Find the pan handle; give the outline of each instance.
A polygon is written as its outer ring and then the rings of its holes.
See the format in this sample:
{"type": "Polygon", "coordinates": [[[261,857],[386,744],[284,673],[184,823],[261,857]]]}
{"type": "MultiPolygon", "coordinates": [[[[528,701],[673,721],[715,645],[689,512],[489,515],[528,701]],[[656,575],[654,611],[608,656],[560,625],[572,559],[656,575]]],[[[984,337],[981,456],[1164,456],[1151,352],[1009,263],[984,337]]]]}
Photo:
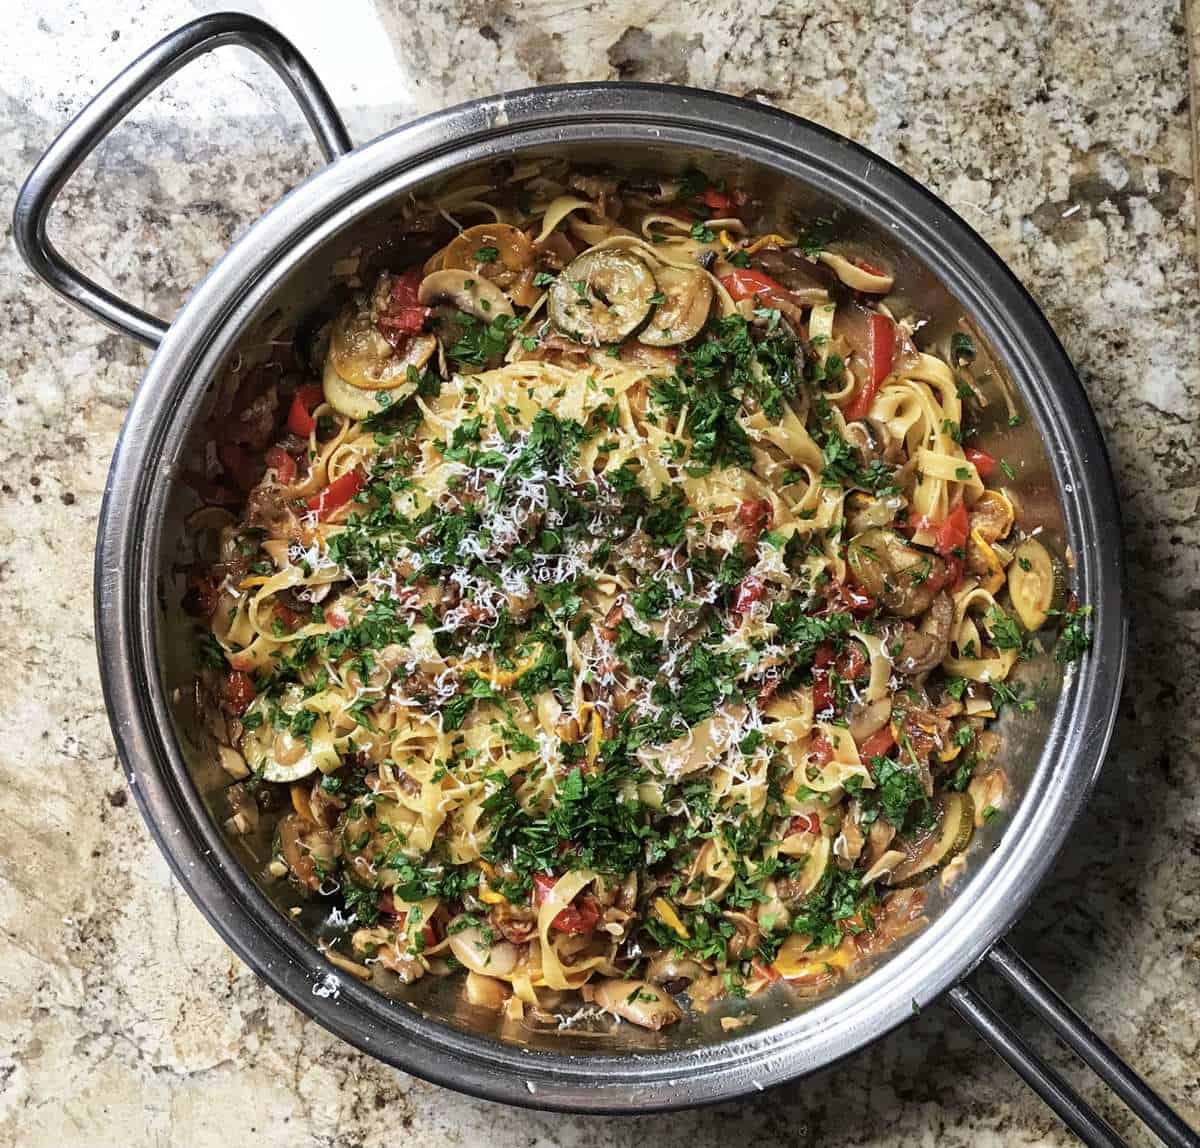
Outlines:
{"type": "MultiPolygon", "coordinates": [[[[1080,1059],[1092,1069],[1168,1148],[1200,1148],[1200,1136],[1088,1026],[1074,1009],[1006,942],[1000,941],[987,955],[984,963],[1011,987],[1021,1002],[1043,1021],[1080,1059]]],[[[951,1005],[1036,1092],[1085,1144],[1107,1148],[1125,1148],[1126,1142],[1055,1069],[1043,1060],[1002,1016],[973,988],[962,982],[948,991],[951,1005]]]]}
{"type": "Polygon", "coordinates": [[[283,35],[262,21],[244,13],[218,13],[199,18],[173,32],[143,54],[98,93],[62,131],[34,167],[17,196],[14,217],[14,235],[18,249],[30,268],[56,292],[117,332],[156,348],[169,326],[166,322],[128,303],[82,273],[63,258],[47,237],[47,217],[60,191],[77,168],[120,121],[153,90],[190,61],[226,44],[248,47],[272,67],[295,97],[327,160],[333,160],[353,149],[349,135],[326,89],[306,61],[283,35]]]}

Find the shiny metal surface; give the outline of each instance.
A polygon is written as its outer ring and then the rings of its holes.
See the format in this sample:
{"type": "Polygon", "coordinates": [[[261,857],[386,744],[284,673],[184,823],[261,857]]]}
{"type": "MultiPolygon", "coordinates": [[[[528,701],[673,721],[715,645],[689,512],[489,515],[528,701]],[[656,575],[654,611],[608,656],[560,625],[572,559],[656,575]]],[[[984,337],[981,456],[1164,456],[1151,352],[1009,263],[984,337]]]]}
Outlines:
{"type": "Polygon", "coordinates": [[[47,221],[54,202],[65,183],[108,133],[145,97],[193,59],[228,44],[250,48],[272,67],[297,100],[328,161],[351,150],[351,142],[339,115],[320,80],[290,42],[271,26],[242,13],[224,13],[196,20],[156,44],[107,85],[56,138],[25,181],[17,197],[14,215],[14,238],[25,262],[54,290],[110,328],[155,348],[167,330],[168,323],[126,302],[69,264],[58,252],[47,236],[47,221]]]}
{"type": "Polygon", "coordinates": [[[232,947],[290,1001],[340,1036],[381,1058],[439,1083],[508,1102],[590,1111],[641,1111],[721,1100],[802,1075],[849,1053],[897,1025],[968,973],[1017,917],[1061,845],[1101,765],[1115,713],[1126,648],[1119,548],[1105,543],[1120,530],[1116,500],[1100,433],[1070,363],[1036,306],[999,260],[961,220],[898,170],[832,133],[768,108],[693,90],[637,85],[592,85],[540,89],[476,102],[419,120],[342,157],[298,188],[250,230],[197,289],[168,331],[130,410],[109,478],[97,552],[97,624],[108,707],[129,780],[150,827],[189,893],[232,947]],[[1034,716],[1005,726],[1008,762],[1020,799],[1008,826],[984,832],[953,895],[932,897],[931,925],[886,959],[886,967],[826,999],[765,1002],[759,1021],[731,1036],[707,1017],[662,1036],[590,1044],[528,1034],[501,1040],[449,998],[417,992],[397,1000],[334,973],[309,940],[318,922],[292,923],[219,830],[220,780],[186,700],[191,656],[171,564],[187,540],[182,518],[192,504],[177,475],[193,450],[208,391],[232,356],[268,331],[284,330],[320,301],[335,261],[385,235],[396,204],[409,192],[514,156],[566,155],[576,162],[676,171],[694,161],[777,203],[782,216],[836,214],[841,241],[886,254],[897,265],[898,279],[934,335],[964,317],[976,330],[992,369],[997,419],[984,430],[983,444],[1024,462],[1018,489],[1022,521],[1075,554],[1074,589],[1097,609],[1094,652],[1062,680],[1048,658],[1025,669],[1045,681],[1034,716]],[[1027,418],[1011,430],[1000,398],[1011,386],[1027,418]]]}

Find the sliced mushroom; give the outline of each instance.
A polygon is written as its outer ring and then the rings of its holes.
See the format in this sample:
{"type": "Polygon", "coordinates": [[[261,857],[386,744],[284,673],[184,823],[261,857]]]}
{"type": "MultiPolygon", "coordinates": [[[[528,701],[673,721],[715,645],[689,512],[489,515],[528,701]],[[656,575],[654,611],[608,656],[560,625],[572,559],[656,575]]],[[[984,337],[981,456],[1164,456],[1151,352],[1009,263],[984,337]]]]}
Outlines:
{"type": "Polygon", "coordinates": [[[647,979],[655,984],[675,986],[682,986],[705,975],[706,970],[697,961],[667,952],[652,959],[647,966],[647,979]]]}
{"type": "Polygon", "coordinates": [[[854,580],[893,614],[902,617],[915,617],[927,611],[945,578],[945,562],[939,557],[911,546],[896,532],[882,528],[872,528],[854,537],[848,546],[847,561],[854,580]]]}
{"type": "Polygon", "coordinates": [[[485,936],[480,927],[472,926],[456,930],[455,926],[461,919],[449,922],[447,933],[451,952],[468,970],[488,976],[504,976],[512,972],[516,966],[519,954],[518,947],[507,941],[496,942],[485,936]]]}
{"type": "Polygon", "coordinates": [[[1015,511],[1012,503],[1005,495],[998,491],[988,490],[981,495],[972,508],[970,514],[970,527],[973,532],[977,532],[985,542],[992,543],[1004,538],[1010,533],[1015,519],[1015,511]]]}
{"type": "Polygon", "coordinates": [[[593,1000],[603,1009],[634,1024],[656,1031],[681,1019],[682,1011],[664,991],[645,982],[615,978],[601,980],[596,983],[593,1000]]]}
{"type": "Polygon", "coordinates": [[[1013,562],[1009,569],[1008,578],[1009,591],[1013,607],[1024,627],[1034,633],[1045,625],[1054,600],[1059,581],[1054,561],[1044,546],[1034,538],[1028,538],[1015,549],[1013,562]]]}
{"type": "Polygon", "coordinates": [[[852,701],[847,709],[848,730],[858,746],[867,739],[884,727],[891,717],[892,705],[890,694],[873,700],[863,697],[852,701]]]}
{"type": "Polygon", "coordinates": [[[647,264],[629,251],[607,248],[584,252],[568,266],[549,291],[549,315],[555,327],[578,342],[594,344],[619,343],[640,327],[650,313],[657,288],[653,274],[647,264]]]}
{"type": "Polygon", "coordinates": [[[649,323],[638,335],[639,342],[657,347],[663,347],[683,344],[699,333],[707,321],[713,298],[713,289],[709,277],[700,270],[663,266],[654,275],[658,290],[664,298],[656,307],[649,323]]]}
{"type": "Polygon", "coordinates": [[[910,676],[928,672],[941,663],[948,655],[954,619],[953,599],[943,590],[935,596],[927,613],[924,629],[908,631],[901,640],[899,650],[892,654],[893,667],[900,673],[910,676]]]}
{"type": "Polygon", "coordinates": [[[461,311],[487,322],[499,316],[511,316],[513,312],[512,304],[502,290],[492,282],[472,273],[457,269],[434,271],[423,279],[418,290],[418,299],[422,304],[431,305],[443,302],[452,303],[461,311]]]}

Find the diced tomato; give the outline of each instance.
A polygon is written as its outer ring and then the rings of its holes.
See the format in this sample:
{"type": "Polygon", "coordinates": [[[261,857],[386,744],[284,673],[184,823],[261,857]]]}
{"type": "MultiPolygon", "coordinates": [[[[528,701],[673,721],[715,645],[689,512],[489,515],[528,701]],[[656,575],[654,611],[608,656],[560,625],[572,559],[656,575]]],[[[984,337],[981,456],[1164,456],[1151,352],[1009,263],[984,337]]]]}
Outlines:
{"type": "Polygon", "coordinates": [[[253,680],[249,674],[240,670],[233,670],[227,678],[225,692],[227,702],[233,712],[239,715],[245,712],[256,697],[256,691],[253,680]]]}
{"type": "Polygon", "coordinates": [[[979,448],[973,447],[965,447],[964,452],[968,461],[974,465],[981,479],[986,479],[993,471],[997,465],[996,459],[987,452],[979,448]]]}
{"type": "Polygon", "coordinates": [[[425,947],[430,948],[438,943],[438,939],[437,932],[432,922],[426,921],[422,926],[422,935],[425,947]]]}
{"type": "Polygon", "coordinates": [[[739,506],[737,512],[737,519],[748,541],[756,543],[760,535],[766,530],[770,528],[773,516],[773,508],[771,502],[767,499],[744,500],[739,506]]]}
{"type": "Polygon", "coordinates": [[[841,678],[845,681],[855,681],[867,669],[868,661],[861,645],[857,642],[848,642],[844,650],[835,658],[835,666],[841,678]]]}
{"type": "Polygon", "coordinates": [[[422,276],[420,266],[414,265],[392,280],[389,304],[386,310],[378,316],[377,325],[380,331],[395,348],[410,336],[423,331],[432,309],[419,304],[418,291],[422,276]]]}
{"type": "Polygon", "coordinates": [[[259,479],[260,471],[253,458],[242,446],[227,442],[218,448],[218,456],[223,466],[232,476],[238,487],[244,492],[251,490],[259,479]]]}
{"type": "Polygon", "coordinates": [[[864,617],[876,609],[877,603],[871,595],[854,584],[848,582],[832,584],[828,591],[830,606],[837,612],[848,612],[857,617],[864,617]]]}
{"type": "Polygon", "coordinates": [[[866,759],[876,756],[885,756],[895,743],[890,724],[888,723],[875,733],[868,737],[859,748],[860,757],[866,759]]]}
{"type": "Polygon", "coordinates": [[[292,400],[287,419],[287,428],[291,433],[304,437],[308,436],[315,428],[316,422],[311,412],[324,400],[323,388],[317,384],[305,384],[298,389],[292,400]]]}
{"type": "Polygon", "coordinates": [[[391,287],[391,297],[394,302],[403,307],[415,306],[419,303],[418,291],[423,277],[421,265],[414,264],[399,275],[394,277],[391,287]]]}
{"type": "Polygon", "coordinates": [[[395,346],[408,336],[422,332],[432,310],[423,306],[393,308],[379,316],[377,322],[382,334],[395,346]]]}
{"type": "Polygon", "coordinates": [[[712,187],[708,187],[700,198],[707,207],[720,216],[726,216],[733,210],[734,204],[732,198],[712,187]]]}
{"type": "Polygon", "coordinates": [[[843,411],[844,417],[849,421],[866,418],[880,385],[892,371],[896,345],[895,324],[889,317],[871,311],[868,316],[868,342],[867,355],[869,374],[866,381],[843,411]]]}
{"type": "Polygon", "coordinates": [[[316,512],[318,519],[326,518],[354,498],[367,482],[366,474],[361,468],[357,468],[340,476],[321,491],[306,500],[306,505],[308,509],[316,512]]]}
{"type": "Polygon", "coordinates": [[[306,624],[307,620],[303,615],[293,610],[283,603],[276,602],[274,606],[274,613],[289,632],[293,632],[306,624]]]}
{"type": "Polygon", "coordinates": [[[773,298],[789,298],[789,292],[776,280],[762,272],[751,269],[737,269],[719,280],[734,301],[739,301],[757,296],[769,300],[773,298]]]}
{"type": "Polygon", "coordinates": [[[594,931],[600,915],[599,905],[595,898],[589,894],[584,894],[576,904],[569,905],[556,915],[551,924],[552,928],[569,935],[589,934],[594,931]]]}
{"type": "MultiPolygon", "coordinates": [[[[551,922],[551,928],[569,935],[592,933],[600,916],[599,904],[591,894],[584,894],[557,914],[551,922]]],[[[544,874],[534,874],[534,889],[535,901],[539,904],[543,903],[551,894],[558,880],[555,876],[544,874]]]]}
{"type": "Polygon", "coordinates": [[[833,755],[833,747],[829,740],[821,733],[812,738],[809,748],[809,755],[818,766],[822,766],[830,761],[833,755]]]}
{"type": "Polygon", "coordinates": [[[325,609],[324,614],[324,618],[327,624],[334,630],[338,630],[346,627],[349,623],[349,618],[340,606],[336,605],[325,609]]]}
{"type": "Polygon", "coordinates": [[[295,480],[297,473],[297,465],[295,459],[280,446],[276,445],[268,450],[265,457],[267,468],[275,471],[279,483],[285,486],[291,485],[295,480]]]}
{"type": "Polygon", "coordinates": [[[787,829],[787,835],[802,833],[820,834],[821,829],[821,818],[815,811],[805,814],[797,815],[792,818],[787,829]]]}
{"type": "Polygon", "coordinates": [[[765,586],[761,579],[752,575],[742,580],[738,585],[732,607],[732,612],[741,618],[750,612],[755,603],[761,600],[765,592],[765,586]]]}
{"type": "Polygon", "coordinates": [[[814,714],[819,715],[832,709],[834,702],[833,692],[829,680],[829,669],[834,659],[832,644],[824,641],[817,648],[814,658],[813,671],[813,704],[814,714]]]}
{"type": "Polygon", "coordinates": [[[953,550],[965,548],[969,530],[969,521],[966,506],[960,502],[945,520],[936,526],[936,549],[944,556],[950,556],[953,550]]]}

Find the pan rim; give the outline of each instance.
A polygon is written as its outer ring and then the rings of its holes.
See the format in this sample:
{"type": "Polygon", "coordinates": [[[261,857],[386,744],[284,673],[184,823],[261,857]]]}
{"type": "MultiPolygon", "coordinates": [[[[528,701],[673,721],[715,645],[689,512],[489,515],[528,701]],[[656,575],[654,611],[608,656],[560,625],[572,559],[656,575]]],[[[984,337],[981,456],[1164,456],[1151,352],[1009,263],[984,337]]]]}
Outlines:
{"type": "Polygon", "coordinates": [[[318,953],[251,884],[203,810],[169,730],[155,664],[153,581],[164,484],[155,480],[180,407],[197,400],[208,371],[288,268],[327,236],[438,169],[470,163],[474,155],[610,134],[628,144],[685,144],[742,156],[828,189],[871,218],[888,217],[901,239],[963,302],[1017,382],[1043,433],[1073,543],[1097,542],[1120,523],[1112,479],[1098,426],[1065,353],[1037,306],[998,257],[947,206],[886,161],[824,129],[773,109],[694,89],[620,83],[567,85],[478,100],[418,120],[365,145],[314,175],[252,226],[193,293],[149,367],[121,434],[106,490],[97,547],[96,626],[105,696],[122,759],[143,816],[180,881],[229,945],[287,1000],[340,1037],[397,1067],[476,1096],[543,1108],[583,1112],[652,1111],[726,1100],[816,1070],[882,1036],[967,973],[1019,915],[1065,838],[1100,768],[1116,714],[1125,650],[1120,547],[1077,545],[1079,589],[1098,607],[1094,652],[1065,682],[1052,730],[1028,795],[993,855],[977,867],[941,918],[887,964],[892,984],[869,977],[833,998],[844,1017],[829,1022],[822,1006],[771,1029],[713,1046],[630,1059],[527,1052],[455,1031],[354,982],[332,1000],[312,995],[330,969],[318,953]],[[918,971],[921,958],[970,920],[972,936],[956,938],[952,957],[918,971]],[[986,321],[977,303],[986,298],[995,309],[986,321]],[[1058,753],[1064,765],[1049,769],[1047,758],[1058,753]],[[966,905],[968,888],[982,895],[966,905]]]}

